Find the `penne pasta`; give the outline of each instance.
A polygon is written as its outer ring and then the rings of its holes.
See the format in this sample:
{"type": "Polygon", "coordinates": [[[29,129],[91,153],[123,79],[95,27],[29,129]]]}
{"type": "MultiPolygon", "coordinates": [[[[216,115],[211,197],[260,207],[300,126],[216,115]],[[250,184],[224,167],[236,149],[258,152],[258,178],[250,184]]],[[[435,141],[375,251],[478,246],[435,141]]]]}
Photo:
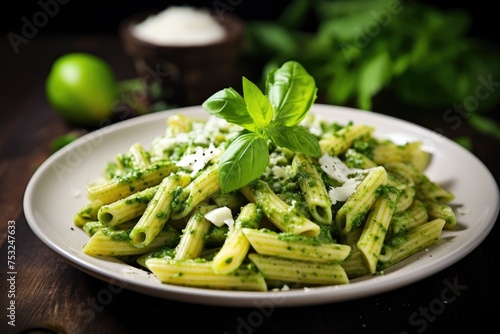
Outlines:
{"type": "Polygon", "coordinates": [[[332,224],[332,202],[330,198],[326,187],[317,168],[308,157],[302,154],[296,154],[292,162],[292,167],[295,174],[298,178],[298,182],[306,201],[310,213],[315,221],[322,224],[332,224]]]}
{"type": "MultiPolygon", "coordinates": [[[[89,183],[86,189],[88,203],[75,213],[72,223],[82,229],[88,238],[81,251],[90,256],[114,257],[151,273],[162,283],[206,289],[264,291],[284,288],[289,282],[295,287],[348,284],[355,278],[364,279],[390,267],[436,243],[444,229],[453,230],[458,223],[451,204],[454,198],[452,193],[432,180],[425,172],[430,157],[418,141],[400,145],[373,137],[375,129],[368,125],[350,123],[346,125],[334,124],[310,116],[292,136],[293,146],[299,150],[313,138],[318,140],[321,156],[312,156],[269,142],[269,159],[262,174],[239,188],[229,191],[220,186],[219,160],[236,134],[249,130],[213,117],[201,120],[174,113],[167,118],[165,131],[152,141],[149,149],[139,143],[132,144],[126,152],[116,154],[104,168],[102,178],[89,183]],[[313,126],[316,130],[312,138],[303,133],[313,126]]],[[[280,143],[290,139],[280,133],[276,135],[280,143]]],[[[264,152],[258,150],[249,155],[255,159],[264,152]]],[[[242,146],[242,150],[252,151],[252,146],[242,146]]],[[[252,159],[248,159],[249,168],[254,168],[252,159]]],[[[237,167],[243,171],[247,166],[243,164],[237,167]]],[[[265,124],[270,118],[259,120],[265,124]]]]}

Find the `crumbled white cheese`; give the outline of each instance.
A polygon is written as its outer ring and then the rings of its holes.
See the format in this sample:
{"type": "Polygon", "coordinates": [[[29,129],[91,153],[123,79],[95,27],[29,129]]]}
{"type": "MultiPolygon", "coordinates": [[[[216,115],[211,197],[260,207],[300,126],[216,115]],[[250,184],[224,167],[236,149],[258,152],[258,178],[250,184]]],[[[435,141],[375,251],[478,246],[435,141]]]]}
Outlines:
{"type": "Polygon", "coordinates": [[[274,166],[271,168],[272,174],[273,174],[275,178],[283,179],[287,177],[287,171],[284,167],[278,166],[274,166]]]}
{"type": "Polygon", "coordinates": [[[339,187],[331,187],[329,190],[329,196],[332,200],[332,204],[336,204],[339,201],[345,201],[355,192],[356,188],[361,182],[363,179],[365,174],[370,170],[368,169],[349,168],[341,159],[336,156],[331,156],[325,153],[319,160],[322,170],[330,177],[343,184],[339,187]]]}
{"type": "Polygon", "coordinates": [[[221,153],[221,149],[215,148],[213,144],[210,144],[208,148],[204,148],[200,146],[196,147],[195,152],[191,154],[184,155],[176,164],[177,166],[185,169],[191,171],[191,176],[194,176],[201,170],[205,167],[207,163],[217,158],[221,153]]]}
{"type": "Polygon", "coordinates": [[[189,148],[189,152],[185,155],[195,154],[202,147],[207,147],[214,144],[217,141],[223,142],[228,140],[242,129],[240,126],[230,123],[223,119],[211,115],[206,121],[196,121],[191,124],[191,128],[189,132],[184,132],[173,134],[169,133],[168,128],[164,136],[159,137],[152,141],[151,150],[152,160],[158,159],[162,159],[164,152],[172,151],[177,147],[182,146],[187,144],[189,148]]]}
{"type": "Polygon", "coordinates": [[[180,133],[173,137],[164,136],[156,139],[152,142],[152,149],[154,149],[159,152],[173,149],[180,144],[189,142],[189,135],[186,133],[180,133]]]}
{"type": "Polygon", "coordinates": [[[220,207],[210,211],[205,214],[204,217],[208,220],[215,225],[219,227],[223,226],[224,224],[228,225],[230,231],[234,225],[234,221],[231,210],[228,207],[224,206],[225,207],[220,207]]]}
{"type": "Polygon", "coordinates": [[[133,32],[138,38],[151,43],[161,45],[202,45],[216,42],[221,40],[226,36],[227,32],[223,26],[206,10],[185,6],[172,6],[163,11],[149,17],[134,26],[133,32]]]}
{"type": "Polygon", "coordinates": [[[329,176],[339,182],[343,183],[347,182],[351,178],[358,178],[367,172],[367,170],[355,168],[350,168],[336,156],[331,156],[325,153],[319,160],[322,170],[329,176]]]}
{"type": "Polygon", "coordinates": [[[269,164],[272,165],[284,165],[288,164],[288,160],[286,157],[284,152],[282,151],[274,151],[276,152],[272,152],[269,157],[269,164]]]}

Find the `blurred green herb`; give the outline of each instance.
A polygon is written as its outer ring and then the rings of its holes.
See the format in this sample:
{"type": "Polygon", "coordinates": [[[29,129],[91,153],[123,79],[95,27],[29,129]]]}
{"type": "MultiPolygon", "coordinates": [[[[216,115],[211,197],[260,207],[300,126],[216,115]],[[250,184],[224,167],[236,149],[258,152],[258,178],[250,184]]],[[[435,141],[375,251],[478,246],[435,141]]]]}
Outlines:
{"type": "Polygon", "coordinates": [[[396,0],[344,0],[336,1],[314,0],[293,0],[276,22],[249,21],[247,25],[248,57],[263,63],[263,74],[290,59],[294,59],[302,64],[316,80],[318,91],[318,102],[340,105],[352,105],[361,109],[377,111],[373,100],[381,93],[387,93],[404,104],[425,109],[440,110],[464,119],[474,128],[480,132],[500,140],[500,125],[486,115],[489,110],[500,103],[500,51],[498,47],[486,40],[468,36],[471,20],[468,13],[460,10],[446,11],[416,2],[404,2],[396,0]],[[311,28],[311,21],[316,23],[311,28]]]}
{"type": "Polygon", "coordinates": [[[50,146],[53,152],[55,152],[72,142],[87,132],[83,130],[75,130],[62,135],[58,137],[51,141],[50,146]]]}

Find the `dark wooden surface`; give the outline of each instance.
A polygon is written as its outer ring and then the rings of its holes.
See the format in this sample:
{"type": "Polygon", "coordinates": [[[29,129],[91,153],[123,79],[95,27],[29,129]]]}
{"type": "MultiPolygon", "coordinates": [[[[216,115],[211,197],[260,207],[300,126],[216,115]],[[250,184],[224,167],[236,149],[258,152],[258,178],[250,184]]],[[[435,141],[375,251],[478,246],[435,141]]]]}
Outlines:
{"type": "MultiPolygon", "coordinates": [[[[78,35],[71,37],[41,35],[22,47],[16,55],[4,38],[0,47],[0,116],[0,302],[0,333],[69,333],[73,334],[96,333],[146,333],[158,328],[165,332],[188,333],[444,333],[465,333],[498,327],[497,309],[499,298],[500,259],[499,226],[495,226],[480,246],[454,265],[420,282],[380,295],[346,302],[315,306],[263,310],[248,308],[212,307],[171,301],[144,295],[127,290],[114,289],[110,299],[102,299],[103,292],[112,290],[107,282],[101,281],[74,268],[42,243],[29,228],[23,213],[22,200],[26,186],[33,172],[51,153],[49,142],[72,129],[55,114],[45,99],[44,82],[52,62],[61,54],[74,51],[84,51],[94,53],[109,61],[120,79],[135,77],[135,72],[129,58],[124,54],[117,38],[112,35],[78,35]],[[16,263],[17,274],[15,284],[16,294],[15,327],[8,326],[7,293],[7,221],[15,221],[16,263]],[[446,304],[442,302],[449,283],[460,284],[460,288],[446,304]]],[[[469,135],[475,140],[474,154],[485,163],[498,181],[500,177],[500,170],[497,156],[499,143],[474,132],[464,125],[451,135],[469,135]]],[[[438,117],[408,111],[398,115],[432,129],[443,125],[438,117]]]]}

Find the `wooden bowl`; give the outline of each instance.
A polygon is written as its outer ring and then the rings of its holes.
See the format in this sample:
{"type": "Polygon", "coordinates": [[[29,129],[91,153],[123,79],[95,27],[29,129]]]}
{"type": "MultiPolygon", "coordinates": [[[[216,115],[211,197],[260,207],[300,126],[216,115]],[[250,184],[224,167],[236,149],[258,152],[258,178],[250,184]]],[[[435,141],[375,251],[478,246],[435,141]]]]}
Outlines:
{"type": "MultiPolygon", "coordinates": [[[[162,94],[160,98],[169,104],[179,106],[199,105],[214,93],[224,88],[240,84],[234,80],[239,80],[236,76],[238,59],[243,46],[244,22],[235,15],[210,11],[211,15],[226,29],[227,33],[225,38],[219,41],[202,45],[158,45],[137,38],[132,30],[134,26],[156,12],[146,12],[135,15],[121,22],[119,30],[125,52],[132,58],[139,76],[143,78],[144,86],[148,92],[153,92],[155,85],[161,87],[162,94]]],[[[154,99],[153,94],[148,94],[150,99],[154,99]]],[[[158,101],[149,101],[153,103],[158,101]]]]}

